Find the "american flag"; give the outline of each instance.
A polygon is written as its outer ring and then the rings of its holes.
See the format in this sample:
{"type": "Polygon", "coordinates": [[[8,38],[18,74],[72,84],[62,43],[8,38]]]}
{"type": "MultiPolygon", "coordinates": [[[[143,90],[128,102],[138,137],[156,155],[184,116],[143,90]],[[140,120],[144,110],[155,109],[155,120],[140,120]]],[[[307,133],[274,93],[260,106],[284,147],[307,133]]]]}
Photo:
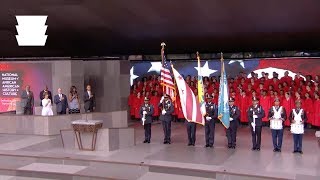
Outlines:
{"type": "Polygon", "coordinates": [[[165,57],[164,52],[162,52],[163,62],[160,74],[161,74],[161,84],[164,88],[164,93],[168,94],[171,98],[173,100],[175,99],[175,95],[174,91],[175,87],[171,74],[170,69],[170,67],[167,62],[165,57]]]}

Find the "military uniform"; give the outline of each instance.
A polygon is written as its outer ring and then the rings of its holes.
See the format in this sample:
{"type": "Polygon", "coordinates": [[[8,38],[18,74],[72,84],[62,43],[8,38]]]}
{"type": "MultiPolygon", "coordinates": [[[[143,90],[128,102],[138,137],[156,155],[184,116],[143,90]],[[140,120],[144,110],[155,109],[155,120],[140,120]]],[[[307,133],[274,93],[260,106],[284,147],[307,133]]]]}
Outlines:
{"type": "Polygon", "coordinates": [[[149,99],[147,98],[145,98],[145,103],[140,108],[140,114],[142,122],[142,123],[144,126],[145,134],[145,138],[144,143],[150,143],[151,137],[151,129],[152,119],[152,115],[154,111],[154,107],[153,106],[149,104],[149,99]]]}
{"type": "Polygon", "coordinates": [[[205,147],[213,147],[214,142],[215,128],[215,121],[218,115],[218,109],[216,105],[215,104],[211,102],[212,98],[213,97],[207,97],[208,101],[205,106],[206,108],[206,112],[207,114],[205,116],[205,139],[206,143],[205,147]]]}
{"type": "MultiPolygon", "coordinates": [[[[305,110],[300,107],[296,107],[295,109],[292,109],[290,114],[289,119],[291,122],[291,124],[300,123],[295,121],[300,121],[301,124],[305,124],[303,123],[307,121],[307,116],[305,110]]],[[[302,154],[302,140],[303,134],[296,134],[293,132],[292,131],[293,135],[294,145],[294,149],[293,153],[298,153],[302,154]]],[[[301,102],[299,101],[300,102],[296,102],[296,104],[301,102]]]]}
{"type": "MultiPolygon", "coordinates": [[[[261,144],[261,140],[262,122],[262,118],[265,117],[265,113],[261,105],[257,104],[258,105],[251,105],[249,108],[247,113],[252,135],[252,150],[256,150],[260,151],[261,144]]],[[[254,96],[253,101],[259,101],[259,99],[255,97],[254,96]]]]}
{"type": "MultiPolygon", "coordinates": [[[[283,129],[271,129],[273,145],[274,147],[274,152],[281,152],[282,143],[283,137],[283,129]]],[[[281,119],[283,124],[284,120],[285,122],[286,116],[286,111],[284,107],[280,106],[272,106],[269,111],[268,114],[268,119],[281,119]]],[[[275,99],[275,101],[280,101],[277,99],[275,99]]]]}
{"type": "MultiPolygon", "coordinates": [[[[171,128],[172,114],[174,110],[174,108],[172,102],[168,99],[162,99],[159,105],[162,109],[162,111],[159,118],[162,122],[164,134],[164,144],[171,144],[171,128]]],[[[168,96],[166,95],[163,97],[168,98],[168,96]]]]}
{"type": "MultiPolygon", "coordinates": [[[[228,128],[226,133],[227,133],[228,144],[228,148],[233,148],[233,150],[236,146],[236,135],[237,131],[238,123],[240,119],[240,111],[238,107],[234,105],[229,105],[230,117],[230,124],[229,128],[228,128]]],[[[234,99],[232,98],[230,98],[229,102],[234,102],[234,99]]]]}

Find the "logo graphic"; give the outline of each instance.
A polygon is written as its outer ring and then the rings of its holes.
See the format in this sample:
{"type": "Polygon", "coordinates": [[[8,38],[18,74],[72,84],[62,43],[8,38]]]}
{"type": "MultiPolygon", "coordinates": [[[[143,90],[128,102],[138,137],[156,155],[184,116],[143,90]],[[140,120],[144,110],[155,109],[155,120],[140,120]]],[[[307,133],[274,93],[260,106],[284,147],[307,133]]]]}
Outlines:
{"type": "Polygon", "coordinates": [[[19,46],[45,46],[46,41],[47,39],[47,35],[45,35],[47,27],[47,25],[45,25],[47,17],[48,16],[16,16],[16,17],[18,24],[16,27],[18,34],[16,37],[19,46]]]}

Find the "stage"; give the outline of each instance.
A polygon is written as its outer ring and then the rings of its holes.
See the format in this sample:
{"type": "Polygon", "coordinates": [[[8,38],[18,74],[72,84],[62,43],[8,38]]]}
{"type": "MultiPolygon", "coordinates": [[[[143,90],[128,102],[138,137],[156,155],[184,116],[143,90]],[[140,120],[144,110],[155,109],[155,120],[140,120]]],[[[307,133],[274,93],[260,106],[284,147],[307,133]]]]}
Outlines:
{"type": "Polygon", "coordinates": [[[320,179],[320,160],[319,149],[313,130],[307,130],[303,140],[303,155],[292,153],[293,147],[293,141],[292,136],[288,130],[285,131],[283,148],[281,153],[274,153],[271,140],[271,131],[267,128],[263,129],[262,147],[260,152],[251,151],[251,137],[248,127],[241,127],[238,132],[237,149],[227,149],[225,133],[221,124],[217,124],[214,148],[204,148],[204,128],[198,125],[196,147],[186,147],[187,141],[186,131],[184,123],[172,123],[172,145],[162,145],[163,137],[161,124],[155,123],[152,127],[152,135],[151,144],[143,144],[143,129],[140,123],[134,122],[129,126],[135,129],[136,146],[109,152],[103,151],[80,151],[76,149],[63,149],[60,136],[14,135],[0,134],[0,179],[12,179],[17,176],[23,179],[137,179],[181,179],[185,180],[198,179],[229,179],[244,180],[257,179],[261,180],[272,179],[287,179],[310,180],[320,179]]]}

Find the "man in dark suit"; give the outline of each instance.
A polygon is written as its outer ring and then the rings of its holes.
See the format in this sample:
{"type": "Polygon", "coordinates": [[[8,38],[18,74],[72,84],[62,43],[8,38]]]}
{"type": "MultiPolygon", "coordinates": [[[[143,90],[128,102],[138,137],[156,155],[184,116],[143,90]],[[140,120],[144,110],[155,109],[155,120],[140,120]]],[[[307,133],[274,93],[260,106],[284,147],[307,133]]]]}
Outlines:
{"type": "Polygon", "coordinates": [[[250,106],[247,113],[252,135],[252,148],[253,152],[255,150],[260,151],[261,144],[261,140],[262,122],[262,118],[265,117],[265,113],[261,105],[259,105],[259,100],[257,97],[253,97],[252,100],[252,104],[254,104],[250,106]]]}
{"type": "Polygon", "coordinates": [[[66,112],[68,105],[67,97],[64,93],[63,95],[62,92],[61,88],[58,89],[58,94],[54,96],[54,102],[56,105],[57,114],[66,114],[66,112]]]}
{"type": "Polygon", "coordinates": [[[31,115],[33,114],[34,100],[34,96],[32,91],[30,91],[30,87],[28,84],[26,87],[26,90],[22,91],[21,98],[21,105],[24,110],[24,115],[31,115]]]}
{"type": "Polygon", "coordinates": [[[208,147],[213,148],[215,132],[215,122],[218,116],[218,110],[217,105],[212,102],[212,97],[210,94],[207,98],[207,102],[205,106],[206,108],[205,122],[205,139],[206,143],[205,147],[207,148],[208,147]]]}
{"type": "Polygon", "coordinates": [[[92,86],[88,85],[87,84],[86,91],[84,94],[84,106],[85,112],[93,112],[95,109],[95,97],[92,91],[91,92],[91,87],[92,86]]]}
{"type": "Polygon", "coordinates": [[[230,148],[235,149],[236,145],[236,135],[239,119],[240,121],[240,111],[238,107],[234,105],[234,103],[235,99],[231,97],[229,98],[229,102],[230,120],[230,125],[228,129],[227,130],[228,148],[230,148]]]}
{"type": "Polygon", "coordinates": [[[172,103],[167,94],[165,94],[161,99],[159,105],[162,109],[161,113],[159,118],[162,122],[164,134],[164,144],[171,144],[171,128],[172,114],[174,110],[172,103]]]}
{"type": "Polygon", "coordinates": [[[44,91],[43,89],[40,93],[40,106],[42,106],[42,101],[44,98],[44,94],[47,93],[48,94],[48,98],[52,101],[50,102],[54,102],[52,100],[52,95],[51,91],[49,91],[47,86],[46,84],[44,91]]]}
{"type": "Polygon", "coordinates": [[[151,129],[152,119],[152,115],[154,111],[154,108],[151,104],[150,106],[149,100],[146,96],[144,100],[144,106],[143,104],[140,108],[140,114],[142,121],[143,126],[144,124],[145,136],[145,141],[144,139],[143,143],[150,143],[151,137],[151,129]]]}

